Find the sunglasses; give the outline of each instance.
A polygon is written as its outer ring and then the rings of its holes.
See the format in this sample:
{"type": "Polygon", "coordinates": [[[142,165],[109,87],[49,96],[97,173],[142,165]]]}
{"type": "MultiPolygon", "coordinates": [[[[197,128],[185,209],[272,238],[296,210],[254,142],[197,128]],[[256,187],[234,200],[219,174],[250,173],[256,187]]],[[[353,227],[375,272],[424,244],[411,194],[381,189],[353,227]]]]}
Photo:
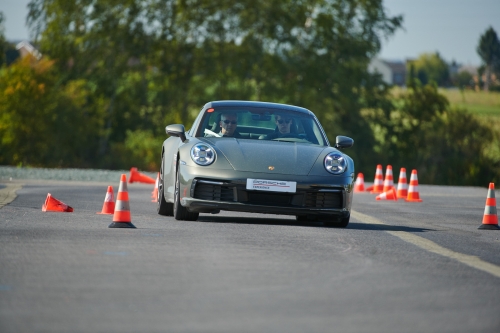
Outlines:
{"type": "Polygon", "coordinates": [[[285,120],[281,119],[276,121],[280,124],[286,123],[288,124],[292,122],[292,121],[291,119],[287,119],[285,120]]]}
{"type": "Polygon", "coordinates": [[[231,123],[232,124],[237,124],[237,121],[233,120],[232,121],[228,120],[223,120],[223,122],[227,125],[231,123]]]}

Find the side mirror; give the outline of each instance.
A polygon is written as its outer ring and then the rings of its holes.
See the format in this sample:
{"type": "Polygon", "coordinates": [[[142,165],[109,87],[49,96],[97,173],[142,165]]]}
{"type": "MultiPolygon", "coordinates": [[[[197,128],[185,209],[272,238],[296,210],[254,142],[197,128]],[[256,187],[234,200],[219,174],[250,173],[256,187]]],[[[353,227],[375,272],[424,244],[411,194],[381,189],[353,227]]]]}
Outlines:
{"type": "Polygon", "coordinates": [[[167,126],[166,127],[166,133],[171,136],[179,137],[182,141],[182,142],[186,141],[186,138],[184,125],[180,124],[172,124],[167,126]]]}
{"type": "Polygon", "coordinates": [[[337,136],[336,139],[336,143],[334,147],[337,148],[341,149],[342,148],[348,148],[353,146],[354,142],[354,141],[352,138],[344,136],[337,136]]]}

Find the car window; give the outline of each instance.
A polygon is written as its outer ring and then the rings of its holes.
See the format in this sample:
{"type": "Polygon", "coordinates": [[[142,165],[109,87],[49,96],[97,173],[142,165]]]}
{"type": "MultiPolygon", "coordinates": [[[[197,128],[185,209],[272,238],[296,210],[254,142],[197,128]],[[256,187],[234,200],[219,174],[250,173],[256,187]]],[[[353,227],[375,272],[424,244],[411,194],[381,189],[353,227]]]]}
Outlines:
{"type": "Polygon", "coordinates": [[[195,134],[198,137],[218,137],[222,138],[231,137],[247,140],[271,140],[283,142],[290,142],[321,145],[328,145],[322,130],[315,117],[309,114],[280,109],[264,108],[240,108],[222,107],[220,108],[210,108],[204,113],[195,134]]]}

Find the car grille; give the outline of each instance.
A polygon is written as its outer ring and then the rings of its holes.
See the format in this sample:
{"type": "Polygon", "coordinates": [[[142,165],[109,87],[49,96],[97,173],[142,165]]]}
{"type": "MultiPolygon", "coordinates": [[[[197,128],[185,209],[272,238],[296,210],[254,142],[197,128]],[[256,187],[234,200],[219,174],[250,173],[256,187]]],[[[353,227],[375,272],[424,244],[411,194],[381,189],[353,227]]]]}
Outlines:
{"type": "Polygon", "coordinates": [[[297,193],[268,193],[256,191],[247,191],[244,186],[230,185],[214,182],[201,180],[195,182],[194,186],[193,197],[197,199],[228,202],[238,202],[257,205],[270,206],[295,207],[316,208],[333,208],[338,209],[343,208],[343,192],[340,190],[333,192],[323,192],[317,189],[307,190],[298,190],[297,193]]]}
{"type": "Polygon", "coordinates": [[[194,198],[205,200],[226,201],[234,201],[234,196],[232,187],[210,184],[198,182],[195,187],[194,198]]]}
{"type": "Polygon", "coordinates": [[[342,192],[306,192],[305,207],[328,208],[342,208],[342,192]]]}

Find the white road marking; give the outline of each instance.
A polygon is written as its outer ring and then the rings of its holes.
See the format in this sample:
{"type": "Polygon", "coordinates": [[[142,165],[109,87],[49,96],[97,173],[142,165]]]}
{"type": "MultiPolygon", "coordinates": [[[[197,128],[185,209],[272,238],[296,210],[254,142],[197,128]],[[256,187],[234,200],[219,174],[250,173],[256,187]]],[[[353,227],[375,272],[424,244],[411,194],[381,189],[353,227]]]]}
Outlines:
{"type": "MultiPolygon", "coordinates": [[[[500,267],[482,260],[478,257],[457,252],[451,250],[443,247],[429,240],[411,233],[402,231],[393,231],[387,230],[388,233],[425,250],[455,260],[468,266],[491,274],[500,278],[500,267]]],[[[364,223],[379,225],[388,225],[380,220],[371,216],[357,212],[352,210],[350,215],[364,223]]]]}

